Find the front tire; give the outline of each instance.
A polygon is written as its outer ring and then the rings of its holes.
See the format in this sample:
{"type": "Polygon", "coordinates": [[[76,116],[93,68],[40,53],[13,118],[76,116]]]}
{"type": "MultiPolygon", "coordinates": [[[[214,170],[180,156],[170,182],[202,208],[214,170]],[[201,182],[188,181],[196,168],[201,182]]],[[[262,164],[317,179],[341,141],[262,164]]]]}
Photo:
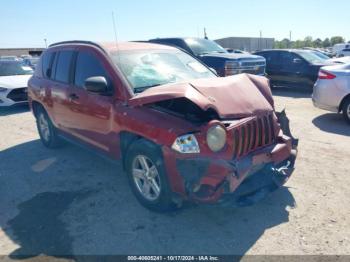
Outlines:
{"type": "Polygon", "coordinates": [[[49,148],[56,148],[60,146],[61,145],[61,141],[57,134],[57,130],[56,129],[53,125],[48,115],[44,109],[43,108],[39,108],[36,114],[36,119],[37,127],[41,141],[44,145],[45,146],[49,148]]]}
{"type": "Polygon", "coordinates": [[[134,194],[139,202],[145,207],[153,211],[161,212],[173,210],[176,207],[171,198],[171,191],[166,174],[162,157],[161,152],[158,146],[144,139],[141,139],[136,141],[131,145],[126,157],[126,169],[128,180],[134,194]]]}
{"type": "Polygon", "coordinates": [[[346,99],[342,106],[342,112],[344,117],[346,121],[350,124],[350,98],[346,99]]]}

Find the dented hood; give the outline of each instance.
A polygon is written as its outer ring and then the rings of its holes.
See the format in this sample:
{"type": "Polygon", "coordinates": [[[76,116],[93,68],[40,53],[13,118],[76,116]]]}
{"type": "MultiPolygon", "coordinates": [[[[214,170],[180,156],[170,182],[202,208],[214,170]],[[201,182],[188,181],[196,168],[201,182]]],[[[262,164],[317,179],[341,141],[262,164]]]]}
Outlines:
{"type": "Polygon", "coordinates": [[[135,96],[128,101],[131,106],[138,106],[155,103],[161,101],[179,98],[185,98],[193,102],[203,110],[214,109],[222,119],[235,118],[239,118],[262,114],[273,110],[273,101],[271,92],[268,81],[265,77],[247,74],[241,74],[233,76],[221,78],[212,78],[192,80],[184,83],[169,84],[150,88],[135,96]]]}

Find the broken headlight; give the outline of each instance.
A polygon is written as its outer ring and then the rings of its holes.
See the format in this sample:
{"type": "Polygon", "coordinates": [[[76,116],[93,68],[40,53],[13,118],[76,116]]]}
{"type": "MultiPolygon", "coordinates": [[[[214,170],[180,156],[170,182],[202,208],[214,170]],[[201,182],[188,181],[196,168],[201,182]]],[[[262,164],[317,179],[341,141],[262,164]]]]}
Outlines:
{"type": "Polygon", "coordinates": [[[177,137],[172,146],[172,150],[173,149],[178,152],[183,153],[199,153],[200,151],[200,150],[196,137],[192,134],[189,134],[178,137],[177,137]]]}
{"type": "Polygon", "coordinates": [[[207,143],[209,147],[213,152],[217,152],[219,151],[225,146],[226,142],[226,131],[223,127],[219,125],[215,125],[210,128],[209,129],[207,132],[207,143]]]}

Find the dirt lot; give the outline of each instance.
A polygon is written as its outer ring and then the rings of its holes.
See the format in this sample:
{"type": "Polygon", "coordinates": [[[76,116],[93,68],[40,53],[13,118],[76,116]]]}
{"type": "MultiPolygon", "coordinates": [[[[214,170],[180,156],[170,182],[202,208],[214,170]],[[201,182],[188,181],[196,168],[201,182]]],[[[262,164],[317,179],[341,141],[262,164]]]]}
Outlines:
{"type": "Polygon", "coordinates": [[[139,205],[129,189],[125,175],[118,163],[113,163],[73,145],[68,145],[56,151],[45,149],[38,139],[33,116],[24,107],[0,111],[0,255],[35,255],[39,254],[54,255],[81,254],[294,254],[350,254],[350,126],[346,125],[341,116],[316,109],[312,106],[310,95],[279,91],[275,92],[277,108],[286,107],[295,136],[300,138],[299,154],[295,173],[286,186],[255,206],[238,209],[202,206],[189,207],[171,214],[158,214],[150,212],[139,205]]]}

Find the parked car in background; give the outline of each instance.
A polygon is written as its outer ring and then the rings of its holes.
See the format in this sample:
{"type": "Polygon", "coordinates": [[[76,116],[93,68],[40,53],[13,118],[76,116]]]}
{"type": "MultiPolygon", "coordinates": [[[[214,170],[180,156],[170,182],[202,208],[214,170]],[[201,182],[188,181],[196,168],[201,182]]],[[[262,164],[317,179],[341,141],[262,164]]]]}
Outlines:
{"type": "Polygon", "coordinates": [[[313,102],[316,107],[326,110],[334,112],[342,113],[347,122],[350,123],[350,64],[346,64],[344,65],[339,65],[322,67],[319,72],[318,80],[315,84],[312,97],[313,102]]]}
{"type": "Polygon", "coordinates": [[[244,54],[250,54],[248,52],[241,50],[237,49],[225,48],[225,50],[229,53],[244,54]]]}
{"type": "Polygon", "coordinates": [[[317,79],[319,69],[323,66],[333,64],[328,59],[322,58],[313,51],[308,50],[290,49],[291,50],[283,49],[274,49],[270,50],[259,51],[254,54],[264,56],[266,60],[266,72],[268,77],[271,81],[272,85],[283,85],[305,87],[311,89],[317,79]]]}
{"type": "Polygon", "coordinates": [[[20,59],[16,56],[0,56],[0,61],[19,61],[20,59]]]}
{"type": "Polygon", "coordinates": [[[25,59],[32,58],[32,56],[30,55],[21,55],[20,58],[25,59]]]}
{"type": "Polygon", "coordinates": [[[220,78],[195,58],[176,48],[148,43],[108,43],[101,45],[83,40],[52,44],[42,55],[34,75],[29,82],[29,102],[36,119],[39,135],[44,145],[50,148],[57,146],[61,137],[68,138],[116,159],[121,159],[132,189],[136,197],[142,205],[153,210],[168,210],[186,200],[202,203],[212,203],[219,202],[224,205],[239,206],[252,204],[284,184],[293,171],[297,142],[292,137],[289,130],[289,122],[284,113],[275,113],[273,99],[267,78],[248,74],[220,78]]]}
{"type": "Polygon", "coordinates": [[[339,44],[335,44],[332,48],[332,53],[336,56],[338,56],[341,51],[345,49],[349,49],[350,47],[350,43],[341,43],[339,44]]]}
{"type": "Polygon", "coordinates": [[[36,69],[35,68],[39,60],[39,57],[32,57],[28,58],[24,58],[22,62],[23,64],[32,68],[32,69],[36,69]]]}
{"type": "Polygon", "coordinates": [[[341,57],[350,56],[350,48],[346,48],[348,49],[344,49],[340,51],[337,53],[337,57],[341,57]]]}
{"type": "Polygon", "coordinates": [[[345,56],[347,57],[333,58],[329,59],[330,62],[336,64],[345,64],[350,63],[350,56],[345,56]]]}
{"type": "Polygon", "coordinates": [[[0,61],[0,107],[5,106],[10,106],[16,104],[27,102],[27,84],[29,79],[33,73],[33,71],[30,67],[22,65],[20,61],[0,61]]]}
{"type": "Polygon", "coordinates": [[[333,53],[325,49],[317,48],[305,47],[301,49],[306,50],[314,51],[318,54],[322,54],[323,56],[327,56],[328,58],[326,59],[328,59],[334,56],[335,55],[331,54],[333,53]]]}
{"type": "Polygon", "coordinates": [[[266,63],[264,58],[260,56],[247,54],[242,54],[230,53],[213,41],[199,38],[158,38],[149,40],[149,42],[174,46],[183,50],[195,57],[209,67],[215,69],[219,76],[228,76],[243,73],[247,73],[259,75],[264,75],[266,63]]]}

